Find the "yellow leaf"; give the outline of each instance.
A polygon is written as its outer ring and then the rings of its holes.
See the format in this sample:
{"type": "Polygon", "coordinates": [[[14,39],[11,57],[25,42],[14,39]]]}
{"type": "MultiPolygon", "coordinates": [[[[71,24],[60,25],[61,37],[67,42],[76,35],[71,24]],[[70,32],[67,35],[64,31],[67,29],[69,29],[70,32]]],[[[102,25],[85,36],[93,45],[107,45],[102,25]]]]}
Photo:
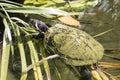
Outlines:
{"type": "Polygon", "coordinates": [[[102,80],[100,76],[96,70],[92,70],[91,72],[92,74],[93,80],[102,80]]]}
{"type": "Polygon", "coordinates": [[[80,26],[80,22],[76,20],[70,16],[68,15],[69,16],[64,16],[58,15],[58,21],[59,19],[62,23],[72,26],[80,26]]]}

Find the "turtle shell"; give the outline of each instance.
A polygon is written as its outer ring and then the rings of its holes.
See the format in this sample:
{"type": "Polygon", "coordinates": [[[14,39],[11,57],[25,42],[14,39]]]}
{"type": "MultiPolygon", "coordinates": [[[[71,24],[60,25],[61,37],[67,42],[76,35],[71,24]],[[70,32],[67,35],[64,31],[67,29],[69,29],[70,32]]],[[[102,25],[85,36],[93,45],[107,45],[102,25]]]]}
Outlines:
{"type": "Polygon", "coordinates": [[[97,62],[102,58],[104,51],[104,49],[102,45],[92,37],[90,35],[83,31],[75,28],[70,27],[66,25],[61,24],[57,24],[53,27],[49,28],[49,29],[45,34],[44,40],[45,48],[49,49],[47,50],[52,50],[55,54],[59,54],[63,61],[68,64],[71,65],[77,66],[84,65],[88,65],[93,64],[97,62]]]}

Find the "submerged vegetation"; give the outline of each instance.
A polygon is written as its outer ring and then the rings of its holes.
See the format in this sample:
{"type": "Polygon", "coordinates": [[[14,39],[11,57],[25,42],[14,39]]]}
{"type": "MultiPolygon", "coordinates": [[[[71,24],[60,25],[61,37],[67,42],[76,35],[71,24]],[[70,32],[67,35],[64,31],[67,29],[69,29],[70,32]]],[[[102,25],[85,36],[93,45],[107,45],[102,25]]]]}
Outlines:
{"type": "MultiPolygon", "coordinates": [[[[58,58],[60,56],[57,54],[52,54],[46,50],[43,41],[43,39],[39,37],[44,37],[44,32],[41,32],[40,27],[41,25],[49,27],[53,26],[57,23],[64,24],[68,25],[74,28],[81,29],[85,31],[91,35],[102,44],[105,48],[105,53],[103,59],[98,63],[98,67],[102,68],[102,69],[108,71],[103,73],[107,74],[105,75],[101,73],[103,79],[98,79],[101,80],[119,80],[120,76],[119,71],[120,73],[120,66],[119,62],[120,58],[119,59],[120,53],[120,41],[119,34],[120,30],[119,25],[120,14],[119,10],[120,6],[119,5],[119,1],[117,0],[109,1],[111,0],[25,0],[22,4],[6,0],[1,0],[0,3],[0,20],[0,54],[0,80],[34,80],[77,80],[81,78],[81,74],[79,73],[79,69],[73,66],[67,65],[58,58]],[[32,25],[30,21],[31,19],[35,19],[42,22],[38,25],[37,21],[32,23],[35,25],[32,25]],[[36,26],[37,24],[37,27],[33,27],[36,26]]],[[[95,75],[93,80],[97,77],[99,76],[95,75]]],[[[92,72],[97,74],[95,71],[92,72]]]]}

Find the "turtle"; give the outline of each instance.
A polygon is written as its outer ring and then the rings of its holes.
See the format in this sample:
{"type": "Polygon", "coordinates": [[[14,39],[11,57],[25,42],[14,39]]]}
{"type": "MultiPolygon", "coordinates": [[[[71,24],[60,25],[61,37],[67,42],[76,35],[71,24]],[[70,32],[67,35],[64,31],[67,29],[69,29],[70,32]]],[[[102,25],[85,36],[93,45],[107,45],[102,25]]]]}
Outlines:
{"type": "Polygon", "coordinates": [[[104,49],[102,45],[91,36],[85,32],[81,30],[67,26],[67,25],[60,24],[56,24],[55,26],[50,28],[45,32],[44,43],[46,48],[51,48],[55,52],[60,55],[63,60],[66,64],[77,66],[89,65],[95,63],[96,63],[100,60],[102,59],[104,53],[104,49]]]}
{"type": "Polygon", "coordinates": [[[65,63],[69,65],[77,66],[81,66],[80,69],[80,73],[82,76],[80,80],[92,80],[92,76],[91,71],[87,68],[91,68],[91,65],[96,65],[98,61],[102,59],[104,53],[104,49],[102,45],[96,40],[91,36],[85,32],[81,30],[74,28],[71,27],[66,25],[60,24],[56,24],[55,26],[48,29],[45,33],[44,40],[43,39],[44,43],[46,49],[51,51],[51,50],[56,54],[60,55],[61,60],[65,63]]]}
{"type": "Polygon", "coordinates": [[[96,67],[92,69],[98,68],[97,67],[97,65],[98,61],[102,59],[104,52],[104,48],[100,43],[87,33],[86,32],[76,28],[71,27],[67,25],[58,23],[53,26],[49,28],[48,26],[44,24],[43,26],[41,25],[40,27],[39,25],[41,22],[39,24],[39,21],[35,22],[37,21],[33,20],[34,24],[32,23],[33,25],[36,24],[38,25],[37,28],[42,29],[39,31],[43,31],[42,34],[43,41],[45,49],[51,52],[52,51],[54,53],[59,55],[61,59],[65,64],[75,66],[79,66],[80,68],[80,74],[84,74],[85,72],[85,75],[79,80],[92,80],[91,69],[87,69],[89,68],[96,67]],[[44,38],[43,36],[44,34],[44,38]]]}

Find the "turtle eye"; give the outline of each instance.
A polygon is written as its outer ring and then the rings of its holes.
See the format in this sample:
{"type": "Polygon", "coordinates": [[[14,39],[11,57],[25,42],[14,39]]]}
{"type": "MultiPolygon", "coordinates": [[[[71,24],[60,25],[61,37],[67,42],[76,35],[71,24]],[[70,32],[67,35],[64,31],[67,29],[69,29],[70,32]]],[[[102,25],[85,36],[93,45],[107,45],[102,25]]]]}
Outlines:
{"type": "Polygon", "coordinates": [[[43,32],[46,32],[48,30],[48,26],[43,22],[35,19],[30,19],[29,21],[30,25],[31,25],[37,29],[43,32]]]}

